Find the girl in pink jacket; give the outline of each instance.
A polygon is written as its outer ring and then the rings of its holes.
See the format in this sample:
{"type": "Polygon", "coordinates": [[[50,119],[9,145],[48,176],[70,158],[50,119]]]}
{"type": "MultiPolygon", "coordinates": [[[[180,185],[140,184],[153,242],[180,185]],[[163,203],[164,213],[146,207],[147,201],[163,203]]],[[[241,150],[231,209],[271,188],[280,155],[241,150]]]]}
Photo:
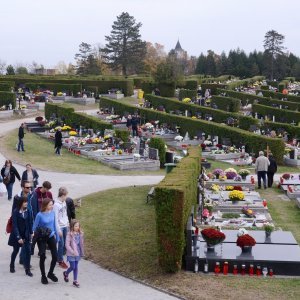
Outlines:
{"type": "Polygon", "coordinates": [[[84,243],[83,237],[83,233],[80,228],[80,224],[78,220],[73,219],[70,226],[70,230],[67,234],[65,248],[66,246],[66,252],[67,260],[70,264],[70,266],[67,271],[63,272],[64,280],[65,282],[69,282],[68,274],[69,275],[73,270],[73,286],[78,287],[80,286],[77,280],[78,272],[78,264],[82,256],[84,256],[84,250],[83,241],[84,243]]]}

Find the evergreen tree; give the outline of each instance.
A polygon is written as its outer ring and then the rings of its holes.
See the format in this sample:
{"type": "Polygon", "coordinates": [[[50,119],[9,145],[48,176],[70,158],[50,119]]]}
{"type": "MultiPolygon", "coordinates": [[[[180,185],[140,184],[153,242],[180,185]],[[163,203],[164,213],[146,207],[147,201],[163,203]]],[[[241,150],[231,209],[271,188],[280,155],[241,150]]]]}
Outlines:
{"type": "Polygon", "coordinates": [[[16,69],[16,74],[28,74],[28,71],[26,67],[22,66],[18,67],[16,69]]]}
{"type": "Polygon", "coordinates": [[[6,75],[15,75],[15,71],[13,66],[12,65],[8,65],[6,69],[6,75]]]}
{"type": "Polygon", "coordinates": [[[198,58],[196,67],[195,72],[195,74],[206,74],[206,58],[204,54],[202,52],[198,58]]]}
{"type": "Polygon", "coordinates": [[[123,75],[127,75],[129,71],[133,72],[142,66],[146,53],[146,42],[141,40],[141,36],[139,31],[142,24],[140,23],[136,23],[135,19],[126,12],[123,12],[112,25],[112,30],[110,36],[105,36],[107,43],[103,51],[108,62],[111,67],[115,70],[122,70],[123,75]]]}

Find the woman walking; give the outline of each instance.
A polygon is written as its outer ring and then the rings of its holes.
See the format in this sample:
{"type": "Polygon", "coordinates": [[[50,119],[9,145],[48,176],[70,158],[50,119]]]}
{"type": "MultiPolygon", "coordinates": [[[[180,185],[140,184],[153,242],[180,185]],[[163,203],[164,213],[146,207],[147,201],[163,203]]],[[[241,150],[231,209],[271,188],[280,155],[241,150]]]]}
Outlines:
{"type": "Polygon", "coordinates": [[[23,263],[25,268],[25,272],[28,276],[32,277],[33,275],[30,270],[31,250],[31,246],[30,244],[32,236],[32,219],[30,214],[27,209],[27,197],[22,196],[19,200],[17,204],[17,208],[13,210],[12,217],[12,230],[7,244],[13,247],[13,251],[11,255],[10,270],[11,274],[15,272],[15,260],[20,248],[22,247],[23,255],[23,263]]]}
{"type": "Polygon", "coordinates": [[[11,160],[7,160],[6,159],[5,164],[1,170],[1,175],[3,178],[3,182],[6,187],[8,195],[8,200],[11,200],[12,198],[13,185],[15,181],[15,176],[20,182],[21,178],[17,170],[12,165],[12,164],[11,160]]]}
{"type": "Polygon", "coordinates": [[[31,185],[31,189],[32,191],[36,188],[38,184],[38,180],[39,176],[36,170],[32,168],[31,164],[26,164],[26,170],[23,172],[22,177],[22,181],[28,181],[31,185]]]}
{"type": "Polygon", "coordinates": [[[58,128],[55,134],[55,144],[54,148],[56,149],[54,154],[61,155],[62,139],[61,127],[58,127],[58,128]]]}
{"type": "Polygon", "coordinates": [[[42,200],[41,210],[36,216],[33,226],[34,235],[37,240],[39,250],[40,260],[40,264],[39,262],[42,277],[41,278],[41,282],[44,284],[48,284],[47,277],[54,282],[58,282],[58,279],[53,272],[57,261],[57,251],[56,244],[62,234],[60,231],[53,209],[53,200],[48,198],[42,200]],[[51,252],[52,259],[50,264],[50,268],[46,278],[45,268],[46,250],[47,245],[51,252]]]}
{"type": "Polygon", "coordinates": [[[73,219],[70,226],[70,230],[67,235],[66,240],[66,251],[67,259],[70,264],[70,266],[68,270],[64,272],[63,271],[64,280],[65,282],[69,282],[68,274],[69,275],[73,270],[73,286],[78,287],[79,289],[80,286],[77,280],[78,274],[78,264],[82,256],[84,256],[84,244],[83,233],[81,230],[79,221],[75,219],[73,219]]]}

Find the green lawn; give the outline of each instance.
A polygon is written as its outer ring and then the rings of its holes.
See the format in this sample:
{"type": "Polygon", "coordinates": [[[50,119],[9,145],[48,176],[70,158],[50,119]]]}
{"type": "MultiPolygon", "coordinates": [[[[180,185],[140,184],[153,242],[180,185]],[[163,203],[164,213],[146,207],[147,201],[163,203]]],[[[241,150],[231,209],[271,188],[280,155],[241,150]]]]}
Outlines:
{"type": "Polygon", "coordinates": [[[26,132],[24,140],[25,148],[26,152],[17,152],[15,148],[17,139],[17,128],[0,139],[1,145],[1,151],[4,156],[15,162],[25,165],[27,163],[31,163],[35,169],[36,168],[44,170],[82,174],[94,174],[117,175],[163,175],[165,170],[153,171],[122,171],[111,168],[104,165],[99,162],[80,156],[76,156],[65,149],[62,149],[62,156],[58,156],[54,154],[54,143],[51,141],[41,137],[34,133],[26,132]]]}
{"type": "MultiPolygon", "coordinates": [[[[109,190],[87,196],[83,200],[82,206],[78,211],[78,217],[81,221],[85,233],[88,258],[92,259],[104,267],[121,273],[127,276],[141,280],[157,287],[162,288],[180,295],[186,299],[295,299],[300,299],[300,279],[282,278],[270,278],[266,279],[246,276],[242,277],[205,275],[181,271],[175,274],[165,274],[160,268],[157,261],[156,252],[155,209],[153,204],[146,204],[146,196],[151,186],[133,187],[109,190]]],[[[300,229],[299,224],[300,212],[292,202],[279,200],[276,188],[262,191],[262,196],[267,198],[272,215],[276,225],[293,232],[294,236],[300,241],[300,229]]]]}

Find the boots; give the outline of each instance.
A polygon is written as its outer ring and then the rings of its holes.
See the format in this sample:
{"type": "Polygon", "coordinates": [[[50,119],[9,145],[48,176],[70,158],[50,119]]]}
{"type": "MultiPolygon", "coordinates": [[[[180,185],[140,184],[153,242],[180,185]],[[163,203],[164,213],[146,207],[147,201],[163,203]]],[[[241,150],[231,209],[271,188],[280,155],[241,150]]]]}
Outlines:
{"type": "Polygon", "coordinates": [[[30,277],[34,276],[33,275],[30,270],[31,269],[25,269],[25,274],[30,277]]]}

